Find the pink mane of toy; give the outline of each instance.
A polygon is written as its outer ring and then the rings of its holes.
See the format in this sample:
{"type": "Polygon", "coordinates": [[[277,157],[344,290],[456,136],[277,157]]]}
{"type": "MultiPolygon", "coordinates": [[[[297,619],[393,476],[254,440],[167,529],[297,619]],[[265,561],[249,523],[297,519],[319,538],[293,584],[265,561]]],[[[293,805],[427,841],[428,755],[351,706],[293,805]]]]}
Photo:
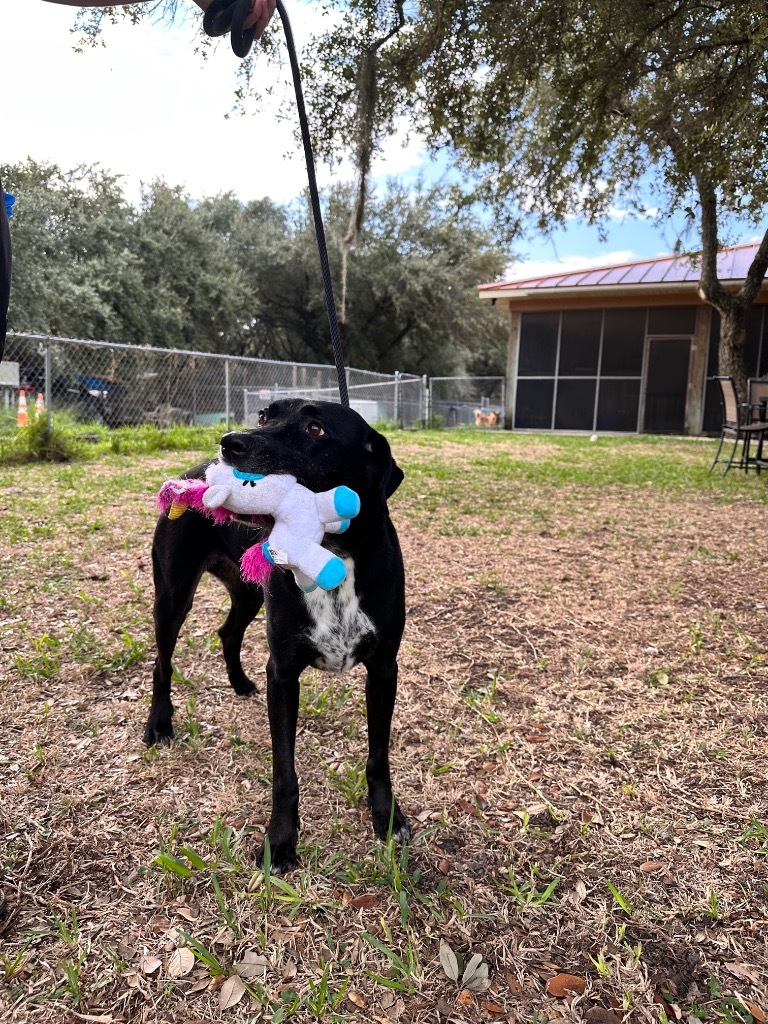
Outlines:
{"type": "Polygon", "coordinates": [[[213,518],[218,523],[222,523],[234,518],[232,514],[221,508],[209,511],[203,503],[203,495],[209,486],[207,482],[194,479],[168,480],[163,483],[157,497],[158,508],[163,513],[167,513],[172,503],[177,502],[182,503],[205,515],[213,518]]]}

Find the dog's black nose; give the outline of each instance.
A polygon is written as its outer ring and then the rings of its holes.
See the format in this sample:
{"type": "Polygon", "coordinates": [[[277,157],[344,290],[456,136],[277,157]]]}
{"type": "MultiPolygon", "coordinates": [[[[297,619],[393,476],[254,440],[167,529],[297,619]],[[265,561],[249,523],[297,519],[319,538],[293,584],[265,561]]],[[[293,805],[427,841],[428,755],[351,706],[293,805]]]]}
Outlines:
{"type": "Polygon", "coordinates": [[[242,433],[236,431],[225,434],[221,439],[220,443],[222,454],[227,458],[235,458],[245,455],[247,451],[247,445],[242,433]]]}

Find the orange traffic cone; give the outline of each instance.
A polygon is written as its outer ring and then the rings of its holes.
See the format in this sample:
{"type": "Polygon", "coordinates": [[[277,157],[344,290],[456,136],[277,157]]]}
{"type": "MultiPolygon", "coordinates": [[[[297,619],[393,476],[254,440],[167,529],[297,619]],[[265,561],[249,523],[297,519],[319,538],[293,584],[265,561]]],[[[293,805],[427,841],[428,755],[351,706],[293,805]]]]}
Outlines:
{"type": "Polygon", "coordinates": [[[26,393],[22,388],[19,392],[19,400],[17,418],[17,427],[23,427],[28,425],[28,418],[26,398],[26,393]]]}
{"type": "Polygon", "coordinates": [[[44,414],[45,410],[44,401],[44,397],[42,393],[38,393],[36,401],[36,413],[39,417],[39,415],[44,414]]]}

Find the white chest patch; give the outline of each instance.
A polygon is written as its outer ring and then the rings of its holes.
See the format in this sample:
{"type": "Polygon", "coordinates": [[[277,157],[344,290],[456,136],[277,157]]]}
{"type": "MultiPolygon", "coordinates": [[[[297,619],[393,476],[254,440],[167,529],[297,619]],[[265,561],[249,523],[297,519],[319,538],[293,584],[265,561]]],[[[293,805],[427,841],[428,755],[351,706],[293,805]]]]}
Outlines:
{"type": "Polygon", "coordinates": [[[354,584],[354,563],[352,559],[344,559],[348,574],[340,586],[330,591],[316,590],[303,595],[312,622],[308,634],[309,642],[320,652],[313,667],[334,672],[342,672],[356,664],[355,653],[361,641],[376,632],[372,622],[360,607],[354,584]]]}

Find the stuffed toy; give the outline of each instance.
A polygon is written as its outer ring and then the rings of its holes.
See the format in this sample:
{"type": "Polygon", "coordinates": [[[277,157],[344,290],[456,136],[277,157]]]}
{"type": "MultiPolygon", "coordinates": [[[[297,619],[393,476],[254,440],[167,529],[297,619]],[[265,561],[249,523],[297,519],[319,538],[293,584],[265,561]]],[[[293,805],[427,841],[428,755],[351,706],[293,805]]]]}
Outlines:
{"type": "Polygon", "coordinates": [[[345,562],[320,545],[325,533],[343,533],[360,510],[360,501],[356,492],[343,485],[317,494],[298,483],[294,476],[287,474],[262,475],[247,473],[217,461],[208,467],[205,480],[172,480],[164,484],[158,497],[159,506],[175,519],[189,507],[211,516],[218,524],[247,517],[254,525],[269,528],[270,519],[275,521],[267,541],[249,548],[240,560],[243,579],[264,583],[273,564],[292,570],[300,588],[306,592],[316,589],[330,590],[340,585],[346,577],[345,562]]]}

